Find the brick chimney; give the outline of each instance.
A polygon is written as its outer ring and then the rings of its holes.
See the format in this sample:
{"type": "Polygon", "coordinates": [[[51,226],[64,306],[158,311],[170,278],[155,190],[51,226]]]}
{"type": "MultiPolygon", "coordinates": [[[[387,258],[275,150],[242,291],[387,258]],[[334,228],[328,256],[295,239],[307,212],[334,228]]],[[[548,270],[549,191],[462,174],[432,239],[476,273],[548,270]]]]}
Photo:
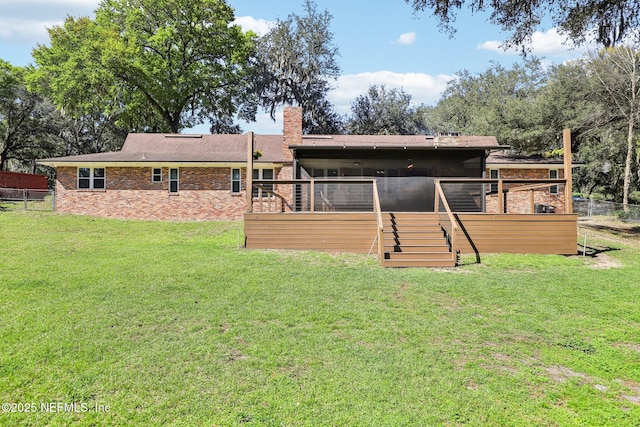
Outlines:
{"type": "Polygon", "coordinates": [[[291,145],[300,144],[302,140],[302,107],[285,107],[283,115],[284,141],[286,145],[291,145]]]}

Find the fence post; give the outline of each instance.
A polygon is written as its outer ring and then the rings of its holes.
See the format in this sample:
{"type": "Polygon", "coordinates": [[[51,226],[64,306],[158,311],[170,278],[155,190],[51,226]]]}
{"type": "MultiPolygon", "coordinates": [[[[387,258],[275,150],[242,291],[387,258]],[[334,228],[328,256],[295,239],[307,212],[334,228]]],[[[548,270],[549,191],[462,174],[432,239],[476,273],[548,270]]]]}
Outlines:
{"type": "Polygon", "coordinates": [[[56,198],[56,194],[55,190],[51,190],[52,199],[51,197],[52,203],[52,212],[55,212],[56,208],[55,210],[56,202],[55,204],[56,198]]]}
{"type": "Polygon", "coordinates": [[[23,194],[24,210],[26,211],[28,208],[28,194],[27,189],[22,189],[23,194]]]}

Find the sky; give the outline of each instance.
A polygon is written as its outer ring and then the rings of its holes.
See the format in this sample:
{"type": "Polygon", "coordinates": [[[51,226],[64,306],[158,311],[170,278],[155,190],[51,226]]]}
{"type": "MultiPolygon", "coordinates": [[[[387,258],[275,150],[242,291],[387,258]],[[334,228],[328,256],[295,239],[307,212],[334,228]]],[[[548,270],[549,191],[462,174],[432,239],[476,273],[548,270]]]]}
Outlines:
{"type": "MultiPolygon", "coordinates": [[[[330,28],[339,52],[338,62],[341,68],[341,74],[329,96],[337,111],[342,114],[349,114],[351,103],[359,96],[365,94],[371,85],[384,85],[388,88],[400,88],[411,96],[413,105],[435,105],[454,74],[466,69],[473,74],[484,72],[494,61],[508,68],[522,59],[516,51],[505,52],[500,46],[508,35],[487,21],[488,15],[472,15],[465,11],[460,12],[454,25],[457,31],[453,38],[439,30],[436,19],[427,12],[415,13],[404,0],[314,0],[319,11],[327,10],[332,16],[330,28]]],[[[63,23],[66,16],[91,16],[101,0],[0,0],[0,58],[16,66],[25,66],[32,63],[31,50],[39,44],[47,44],[49,39],[46,29],[63,23]]],[[[303,0],[226,0],[235,11],[236,21],[247,30],[251,29],[259,34],[265,33],[273,22],[285,19],[290,14],[303,15],[303,0]]],[[[553,27],[542,28],[533,36],[531,52],[548,64],[559,63],[584,55],[584,49],[572,49],[553,27]]],[[[244,130],[264,134],[280,134],[282,130],[281,113],[274,124],[266,114],[261,114],[256,123],[240,124],[244,130]]],[[[190,131],[206,133],[208,126],[200,126],[190,131]]]]}

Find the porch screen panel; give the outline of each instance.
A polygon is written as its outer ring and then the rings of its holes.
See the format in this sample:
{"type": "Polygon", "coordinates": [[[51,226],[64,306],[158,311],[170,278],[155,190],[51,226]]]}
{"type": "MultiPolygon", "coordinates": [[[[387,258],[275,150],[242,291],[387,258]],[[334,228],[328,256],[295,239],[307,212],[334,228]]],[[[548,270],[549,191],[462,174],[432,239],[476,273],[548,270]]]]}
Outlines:
{"type": "Polygon", "coordinates": [[[434,209],[434,199],[435,191],[434,178],[430,177],[392,177],[390,178],[378,178],[378,189],[381,206],[381,210],[385,211],[408,212],[432,212],[434,209]]]}

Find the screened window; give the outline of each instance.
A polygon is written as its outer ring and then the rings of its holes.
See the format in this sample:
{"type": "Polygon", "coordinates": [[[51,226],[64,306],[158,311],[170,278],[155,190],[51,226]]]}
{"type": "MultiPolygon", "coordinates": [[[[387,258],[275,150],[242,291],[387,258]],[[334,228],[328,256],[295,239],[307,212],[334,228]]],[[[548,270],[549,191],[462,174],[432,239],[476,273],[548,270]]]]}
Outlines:
{"type": "Polygon", "coordinates": [[[176,168],[173,168],[169,169],[169,192],[172,193],[177,193],[179,190],[179,170],[176,168]]]}
{"type": "MultiPolygon", "coordinates": [[[[549,178],[552,179],[557,179],[558,177],[558,170],[549,170],[549,178]]],[[[549,187],[549,190],[550,194],[558,194],[558,185],[553,185],[549,187]]]]}
{"type": "Polygon", "coordinates": [[[231,192],[234,193],[240,193],[241,191],[241,169],[232,169],[231,178],[231,192]]]}
{"type": "Polygon", "coordinates": [[[162,169],[160,168],[153,168],[152,171],[152,182],[162,182],[162,169]]]}
{"type": "Polygon", "coordinates": [[[78,168],[78,182],[77,189],[105,189],[106,180],[105,179],[105,168],[78,168]]]}

